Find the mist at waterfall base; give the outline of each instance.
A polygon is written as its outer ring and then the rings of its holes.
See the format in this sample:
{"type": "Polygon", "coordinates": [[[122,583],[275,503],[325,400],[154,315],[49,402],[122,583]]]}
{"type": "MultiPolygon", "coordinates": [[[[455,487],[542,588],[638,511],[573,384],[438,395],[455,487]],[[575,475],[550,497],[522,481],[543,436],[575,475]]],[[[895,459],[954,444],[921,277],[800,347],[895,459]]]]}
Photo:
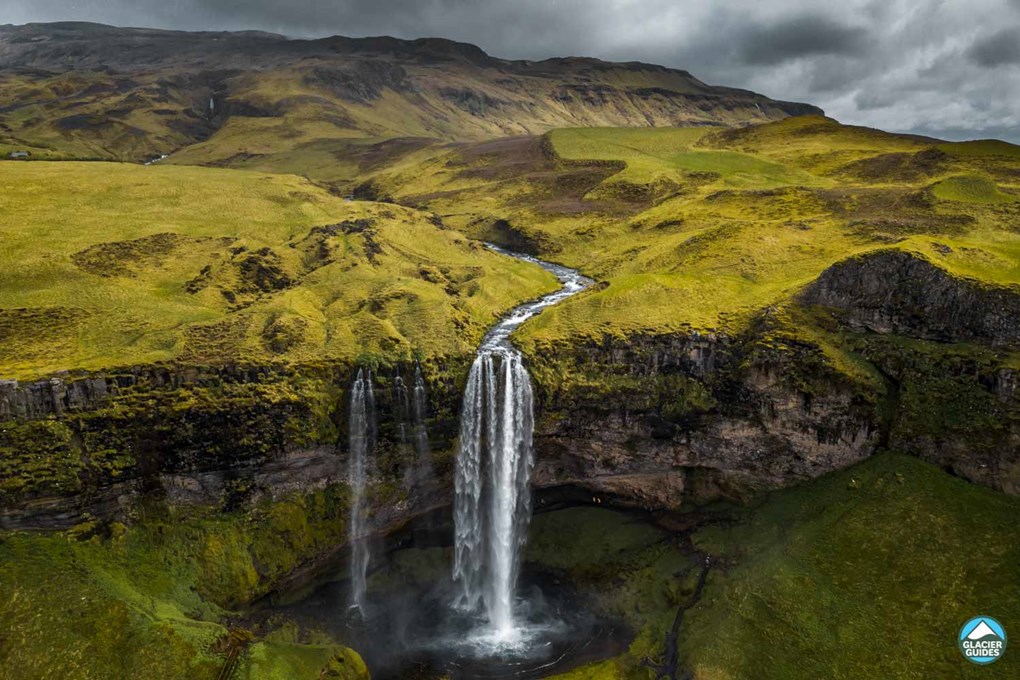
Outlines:
{"type": "MultiPolygon", "coordinates": [[[[484,613],[464,611],[453,606],[463,587],[454,581],[449,567],[453,561],[453,519],[450,507],[420,517],[373,549],[363,618],[344,611],[351,597],[349,578],[322,583],[305,592],[293,604],[273,607],[304,629],[324,631],[361,654],[375,680],[500,680],[541,678],[624,653],[632,634],[622,622],[600,615],[591,594],[577,588],[565,574],[526,562],[521,564],[514,602],[515,623],[521,631],[521,645],[499,647],[487,639],[488,623],[484,613]]],[[[585,508],[588,513],[611,513],[617,511],[601,508],[585,508]]],[[[553,523],[559,510],[540,515],[553,523]]]]}
{"type": "MultiPolygon", "coordinates": [[[[346,596],[348,616],[343,618],[342,638],[363,654],[375,678],[404,677],[410,660],[456,678],[539,677],[568,660],[575,662],[615,637],[588,615],[569,585],[550,575],[521,571],[521,556],[531,515],[530,478],[532,463],[533,405],[531,380],[521,356],[508,338],[528,318],[587,287],[592,282],[570,269],[490,246],[493,250],[538,264],[559,277],[563,287],[544,298],[517,307],[486,334],[470,370],[461,411],[460,448],[456,457],[452,557],[442,540],[423,538],[424,544],[411,549],[430,553],[435,566],[452,564],[452,571],[442,575],[442,567],[428,578],[421,564],[381,588],[369,588],[368,516],[364,495],[375,439],[374,397],[371,372],[361,369],[351,387],[349,431],[349,479],[352,490],[349,572],[346,596]]],[[[424,382],[418,367],[412,388],[398,375],[392,380],[394,409],[401,447],[415,449],[416,463],[405,472],[405,485],[422,493],[431,492],[432,473],[425,420],[424,382]]],[[[315,595],[302,604],[314,604],[315,595]]]]}

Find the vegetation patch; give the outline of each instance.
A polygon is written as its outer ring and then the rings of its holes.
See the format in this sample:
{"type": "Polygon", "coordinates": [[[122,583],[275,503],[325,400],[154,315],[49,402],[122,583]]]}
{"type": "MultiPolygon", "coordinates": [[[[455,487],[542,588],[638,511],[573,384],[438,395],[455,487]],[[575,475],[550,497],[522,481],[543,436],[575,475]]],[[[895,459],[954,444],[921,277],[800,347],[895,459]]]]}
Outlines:
{"type": "Polygon", "coordinates": [[[984,177],[967,175],[955,175],[939,182],[931,188],[933,195],[940,200],[979,204],[996,204],[1016,202],[1020,201],[1020,195],[1003,192],[996,183],[984,177]]]}
{"type": "MultiPolygon", "coordinates": [[[[215,240],[209,239],[186,239],[180,233],[155,233],[150,237],[128,241],[100,244],[71,255],[71,260],[83,270],[98,276],[135,276],[139,270],[149,267],[159,267],[173,254],[183,248],[196,249],[215,240]]],[[[231,240],[227,239],[218,243],[220,247],[230,245],[231,240]]]]}
{"type": "MultiPolygon", "coordinates": [[[[712,555],[715,564],[700,602],[687,614],[680,640],[685,664],[698,677],[718,678],[769,677],[808,678],[856,678],[878,673],[890,677],[951,677],[965,672],[968,664],[954,644],[961,624],[979,611],[1006,621],[1017,619],[1020,536],[1011,518],[1019,508],[1017,500],[961,481],[915,459],[889,454],[876,456],[855,467],[773,495],[760,506],[739,512],[736,523],[705,528],[694,533],[694,545],[712,555]],[[893,647],[880,641],[898,639],[893,647]]],[[[1015,675],[1018,661],[1006,658],[990,671],[995,678],[1015,675]]]]}
{"type": "Polygon", "coordinates": [[[201,168],[71,163],[10,163],[5,167],[0,207],[6,218],[0,232],[0,377],[31,379],[70,369],[99,369],[180,360],[198,364],[224,362],[349,362],[363,355],[388,355],[392,360],[469,354],[491,323],[512,306],[554,289],[555,279],[540,268],[492,253],[455,232],[437,227],[434,216],[398,206],[346,201],[298,177],[201,168]],[[472,285],[454,286],[419,275],[423,267],[472,272],[472,285]],[[293,319],[286,330],[278,327],[264,334],[278,319],[293,319]],[[366,307],[365,299],[403,301],[366,307]]]}
{"type": "MultiPolygon", "coordinates": [[[[755,677],[805,678],[916,677],[956,677],[970,668],[955,645],[961,623],[980,612],[1006,622],[1020,617],[1020,535],[1013,519],[1020,501],[962,481],[912,457],[882,453],[848,469],[766,497],[748,507],[714,506],[690,534],[691,544],[677,542],[641,523],[598,509],[574,509],[553,546],[546,539],[543,514],[535,518],[528,558],[569,569],[625,612],[639,633],[628,651],[620,657],[557,676],[557,680],[588,678],[652,680],[666,663],[666,637],[678,610],[694,591],[696,568],[690,556],[708,556],[709,572],[704,592],[684,614],[679,630],[678,675],[721,680],[755,677]]],[[[997,679],[1015,676],[1019,661],[1007,657],[985,670],[997,679]]],[[[548,514],[548,524],[555,527],[559,513],[548,514]]]]}
{"type": "MultiPolygon", "coordinates": [[[[263,505],[244,513],[210,516],[169,511],[155,504],[140,508],[135,526],[85,524],[66,534],[5,535],[0,538],[0,607],[6,631],[0,643],[6,678],[89,677],[120,678],[153,677],[214,680],[228,662],[231,612],[224,608],[262,594],[301,559],[336,542],[345,529],[346,490],[336,487],[263,505]]],[[[236,677],[316,680],[323,677],[364,680],[368,676],[357,654],[324,637],[301,636],[278,624],[252,631],[256,639],[238,655],[236,677]]]]}

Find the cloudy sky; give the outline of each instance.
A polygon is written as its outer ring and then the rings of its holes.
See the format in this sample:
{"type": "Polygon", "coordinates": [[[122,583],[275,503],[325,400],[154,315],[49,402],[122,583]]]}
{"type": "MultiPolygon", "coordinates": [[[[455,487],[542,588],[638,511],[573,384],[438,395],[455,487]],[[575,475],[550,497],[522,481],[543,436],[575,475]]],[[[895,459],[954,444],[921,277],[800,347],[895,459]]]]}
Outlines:
{"type": "Polygon", "coordinates": [[[706,82],[748,88],[776,98],[812,102],[842,121],[898,131],[912,131],[952,138],[999,137],[1020,143],[1020,0],[844,0],[835,4],[808,0],[733,0],[714,2],[687,0],[0,0],[0,23],[67,20],[87,20],[120,25],[219,30],[257,28],[296,37],[390,35],[405,37],[440,36],[477,44],[494,56],[515,58],[581,55],[613,60],[641,60],[687,69],[706,82]]]}

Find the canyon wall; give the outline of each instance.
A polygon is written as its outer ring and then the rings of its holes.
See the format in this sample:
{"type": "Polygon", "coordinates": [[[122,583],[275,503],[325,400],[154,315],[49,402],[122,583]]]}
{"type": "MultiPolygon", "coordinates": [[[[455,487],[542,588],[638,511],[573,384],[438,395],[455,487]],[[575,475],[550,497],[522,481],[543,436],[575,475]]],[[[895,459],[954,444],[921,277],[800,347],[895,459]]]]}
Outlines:
{"type": "MultiPolygon", "coordinates": [[[[671,508],[723,499],[745,501],[762,491],[783,487],[849,466],[883,448],[911,453],[967,479],[1007,493],[1020,493],[1020,377],[1011,360],[1017,316],[1013,291],[976,287],[913,255],[880,253],[835,264],[784,310],[765,310],[741,336],[692,332],[545,347],[528,357],[536,392],[536,487],[578,487],[590,491],[593,501],[648,508],[671,508]],[[810,323],[819,327],[813,336],[798,331],[810,323]]],[[[95,373],[65,374],[26,384],[0,380],[0,525],[6,528],[62,528],[92,517],[128,517],[140,498],[158,497],[176,505],[204,505],[228,510],[283,496],[346,484],[347,391],[356,366],[223,366],[218,368],[168,365],[95,373]]],[[[412,375],[415,367],[396,365],[376,369],[379,433],[370,494],[377,529],[393,528],[413,515],[450,502],[460,401],[468,364],[467,357],[425,367],[435,484],[423,484],[396,421],[392,389],[395,374],[412,375]]]]}

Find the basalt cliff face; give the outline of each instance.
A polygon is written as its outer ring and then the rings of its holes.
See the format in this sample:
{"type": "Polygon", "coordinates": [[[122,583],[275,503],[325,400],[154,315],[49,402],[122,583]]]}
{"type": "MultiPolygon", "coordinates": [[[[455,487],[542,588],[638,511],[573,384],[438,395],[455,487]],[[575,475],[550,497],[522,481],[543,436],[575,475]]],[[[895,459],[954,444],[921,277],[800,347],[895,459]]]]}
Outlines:
{"type": "MultiPolygon", "coordinates": [[[[565,346],[529,358],[536,385],[536,468],[532,479],[538,488],[573,487],[589,491],[593,502],[658,509],[725,499],[738,501],[848,466],[883,448],[907,451],[971,480],[1008,493],[1020,493],[1020,377],[992,347],[1012,343],[1001,325],[988,326],[1001,315],[1003,291],[978,290],[924,261],[881,253],[837,264],[801,294],[799,309],[834,315],[831,322],[853,334],[848,351],[875,374],[847,372],[818,345],[786,341],[782,313],[766,311],[746,334],[738,337],[696,332],[565,346]],[[987,348],[941,343],[927,339],[931,326],[985,340],[987,348]],[[928,274],[911,280],[933,289],[907,294],[895,274],[905,268],[922,268],[928,274]],[[882,319],[923,319],[924,327],[895,321],[898,335],[880,333],[890,327],[874,322],[879,297],[882,319]],[[970,300],[965,324],[946,296],[970,300]],[[862,318],[872,319],[866,332],[856,333],[862,318]]],[[[236,508],[272,498],[346,484],[347,393],[354,366],[308,369],[159,366],[103,374],[69,374],[27,385],[0,383],[4,477],[2,522],[8,528],[67,527],[86,516],[128,516],[140,498],[159,497],[173,504],[236,508]]],[[[449,501],[465,361],[427,368],[434,481],[421,480],[393,398],[394,376],[414,371],[409,365],[376,371],[379,441],[371,472],[373,523],[382,531],[449,501]]]]}
{"type": "Polygon", "coordinates": [[[591,382],[564,390],[542,390],[542,412],[536,446],[540,456],[536,478],[540,484],[570,483],[582,486],[601,496],[595,500],[655,509],[720,500],[745,500],[758,491],[777,488],[848,466],[873,452],[881,436],[874,399],[835,371],[814,376],[810,389],[796,383],[806,364],[816,364],[809,346],[762,355],[756,341],[693,333],[683,336],[648,338],[577,348],[558,358],[585,376],[610,375],[622,388],[605,393],[591,382]]]}
{"type": "Polygon", "coordinates": [[[836,263],[803,291],[789,310],[764,312],[746,335],[734,338],[700,333],[627,339],[543,352],[539,371],[541,416],[537,433],[538,484],[575,483],[618,503],[656,508],[723,499],[743,500],[757,491],[781,487],[851,465],[881,448],[908,452],[974,482],[1011,494],[1020,493],[1020,373],[1010,359],[1017,346],[1018,292],[1008,287],[992,287],[955,277],[925,258],[902,252],[879,252],[836,263]],[[793,313],[796,323],[819,325],[819,342],[793,341],[783,332],[793,313]],[[839,336],[838,348],[825,342],[839,336]]]}
{"type": "Polygon", "coordinates": [[[971,342],[1006,348],[1020,345],[1020,294],[1014,288],[985,286],[957,278],[923,258],[904,251],[889,251],[853,258],[830,268],[804,291],[801,297],[803,304],[824,306],[837,310],[845,324],[856,330],[897,335],[946,343],[971,342]]]}
{"type": "MultiPolygon", "coordinates": [[[[306,368],[165,365],[140,367],[104,373],[67,373],[27,385],[8,380],[0,384],[0,458],[4,479],[0,493],[0,526],[9,529],[63,529],[90,518],[123,519],[132,517],[139,504],[154,500],[176,506],[203,506],[229,511],[284,497],[346,486],[347,390],[357,367],[341,366],[306,368]]],[[[412,375],[415,367],[396,365],[376,380],[379,444],[371,466],[378,501],[374,518],[380,528],[437,503],[436,498],[411,496],[421,485],[411,447],[400,427],[408,425],[392,390],[399,374],[412,375]]],[[[459,390],[457,366],[436,366],[429,383],[431,432],[439,474],[448,478],[451,467],[448,451],[457,428],[456,411],[459,390]]]]}

